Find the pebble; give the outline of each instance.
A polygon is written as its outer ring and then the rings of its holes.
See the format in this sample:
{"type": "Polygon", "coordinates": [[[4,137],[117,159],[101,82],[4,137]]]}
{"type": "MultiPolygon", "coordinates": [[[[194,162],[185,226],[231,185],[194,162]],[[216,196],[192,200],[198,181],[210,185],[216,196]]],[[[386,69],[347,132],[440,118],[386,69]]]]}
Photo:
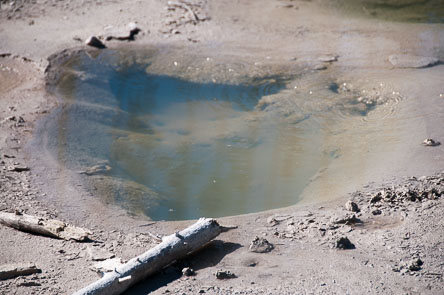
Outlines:
{"type": "Polygon", "coordinates": [[[379,209],[374,209],[373,211],[372,209],[372,214],[375,215],[381,215],[382,213],[383,212],[379,209]]]}
{"type": "Polygon", "coordinates": [[[196,274],[194,270],[193,269],[189,267],[186,267],[182,269],[182,274],[188,277],[190,276],[194,276],[196,274]]]}
{"type": "Polygon", "coordinates": [[[354,202],[350,200],[346,202],[345,206],[346,210],[354,212],[360,212],[360,210],[357,204],[354,202]]]}
{"type": "Polygon", "coordinates": [[[348,238],[344,236],[345,237],[340,237],[336,242],[336,248],[345,250],[346,249],[355,249],[355,246],[348,238]]]}
{"type": "Polygon", "coordinates": [[[418,259],[414,259],[408,263],[408,269],[411,271],[417,271],[421,270],[423,263],[423,261],[421,259],[417,258],[418,259]]]}
{"type": "Polygon", "coordinates": [[[233,273],[229,271],[225,270],[218,270],[215,274],[216,278],[220,280],[222,280],[236,278],[237,276],[233,273]]]}
{"type": "Polygon", "coordinates": [[[435,140],[431,138],[428,138],[423,141],[423,145],[428,146],[439,146],[440,144],[440,142],[435,140]]]}
{"type": "Polygon", "coordinates": [[[330,55],[326,55],[318,57],[318,61],[325,62],[334,62],[338,60],[338,56],[330,55]]]}
{"type": "Polygon", "coordinates": [[[106,48],[106,47],[103,42],[99,40],[96,36],[90,36],[85,42],[86,45],[100,49],[106,48]]]}
{"type": "Polygon", "coordinates": [[[251,252],[260,253],[267,253],[273,250],[274,249],[274,245],[269,242],[264,238],[260,238],[256,236],[254,240],[251,243],[249,247],[249,251],[251,252]]]}

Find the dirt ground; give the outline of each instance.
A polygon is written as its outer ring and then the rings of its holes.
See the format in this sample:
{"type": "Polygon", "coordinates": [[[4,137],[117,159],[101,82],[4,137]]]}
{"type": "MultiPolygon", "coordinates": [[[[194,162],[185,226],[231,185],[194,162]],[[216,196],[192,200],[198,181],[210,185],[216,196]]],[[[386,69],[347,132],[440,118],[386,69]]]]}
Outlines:
{"type": "Polygon", "coordinates": [[[172,265],[125,294],[444,294],[444,289],[444,95],[444,24],[389,22],[375,18],[344,14],[325,5],[326,1],[229,1],[189,1],[192,12],[162,0],[142,1],[39,0],[35,1],[0,1],[0,211],[24,213],[57,219],[92,230],[91,242],[64,241],[31,234],[0,226],[0,266],[15,263],[34,263],[42,273],[0,281],[0,294],[70,294],[101,277],[94,260],[115,257],[127,261],[158,243],[160,238],[190,225],[194,221],[154,222],[142,216],[134,216],[113,204],[107,204],[89,193],[77,173],[68,171],[44,149],[35,149],[33,135],[41,119],[63,102],[47,92],[47,83],[54,82],[58,59],[62,60],[74,50],[99,50],[83,45],[88,36],[120,36],[128,33],[128,24],[134,21],[141,30],[134,41],[104,40],[108,48],[130,48],[136,46],[170,46],[191,48],[197,52],[211,48],[221,55],[231,55],[270,64],[296,63],[305,69],[338,73],[343,80],[356,81],[402,94],[400,116],[405,115],[396,150],[385,151],[382,136],[375,145],[372,138],[368,139],[368,149],[382,156],[345,155],[343,160],[321,172],[303,193],[304,201],[292,207],[239,216],[219,218],[219,224],[238,227],[222,234],[206,248],[172,265]],[[264,238],[275,247],[268,253],[250,252],[249,245],[256,237],[264,238]],[[220,280],[214,274],[219,270],[234,272],[235,278],[220,280]],[[423,146],[422,141],[430,136],[443,145],[423,146]],[[195,277],[182,275],[183,267],[190,267],[196,271],[195,277]],[[345,204],[350,199],[360,208],[354,212],[345,204]],[[338,61],[323,61],[325,56],[336,56],[338,61]],[[14,167],[28,167],[29,171],[17,172],[14,167]],[[335,168],[345,172],[333,177],[335,168]],[[353,245],[343,243],[345,236],[353,245]]]}

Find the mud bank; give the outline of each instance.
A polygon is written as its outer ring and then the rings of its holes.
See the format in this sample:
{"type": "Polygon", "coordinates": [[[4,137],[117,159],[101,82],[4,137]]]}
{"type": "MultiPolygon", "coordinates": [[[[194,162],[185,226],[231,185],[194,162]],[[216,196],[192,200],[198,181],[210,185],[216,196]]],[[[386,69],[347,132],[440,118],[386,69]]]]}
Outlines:
{"type": "MultiPolygon", "coordinates": [[[[317,2],[295,1],[247,1],[234,5],[229,1],[197,1],[192,4],[197,20],[183,9],[168,7],[166,1],[108,3],[85,1],[80,5],[74,1],[31,3],[2,4],[0,13],[1,113],[1,210],[11,212],[16,210],[62,220],[91,229],[94,234],[92,243],[66,242],[24,233],[0,226],[0,264],[33,262],[41,269],[41,273],[0,282],[2,294],[69,294],[93,281],[96,275],[91,248],[126,261],[159,242],[158,238],[187,226],[192,221],[172,222],[152,222],[143,216],[135,216],[105,200],[93,197],[78,173],[68,170],[46,150],[37,150],[29,145],[37,121],[61,104],[59,100],[46,92],[48,57],[53,53],[78,46],[91,34],[106,36],[111,31],[126,30],[127,23],[134,22],[143,30],[134,42],[109,41],[105,44],[111,48],[139,46],[175,46],[192,48],[197,53],[205,53],[201,48],[214,48],[217,53],[267,65],[294,65],[314,74],[310,79],[300,81],[297,91],[316,92],[315,82],[334,76],[338,85],[345,83],[353,90],[378,92],[386,97],[399,97],[386,107],[372,110],[366,120],[358,120],[352,124],[368,126],[366,135],[349,133],[349,140],[345,143],[332,136],[330,140],[333,152],[340,145],[341,156],[324,170],[320,170],[301,196],[310,203],[260,213],[221,218],[219,222],[239,228],[223,234],[203,251],[170,267],[130,294],[198,293],[219,294],[326,294],[339,293],[360,294],[366,292],[377,294],[442,294],[442,255],[443,231],[442,174],[438,174],[444,166],[443,146],[423,146],[422,141],[429,137],[444,142],[444,107],[442,82],[443,24],[389,22],[375,18],[349,17],[319,7],[317,2]],[[270,253],[249,252],[248,247],[257,235],[266,239],[275,246],[270,253]],[[405,65],[421,65],[424,57],[438,60],[430,67],[407,67],[389,62],[392,55],[407,55],[410,60],[405,65]],[[219,280],[213,274],[220,269],[234,273],[238,278],[219,280]],[[350,199],[357,204],[360,212],[348,211],[343,205],[350,199]],[[198,273],[193,277],[182,276],[182,267],[191,267],[198,273]],[[363,154],[350,154],[345,151],[355,144],[363,154]],[[341,175],[333,173],[338,169],[348,172],[341,175]]],[[[272,112],[280,112],[286,105],[272,97],[263,103],[272,112]]]]}

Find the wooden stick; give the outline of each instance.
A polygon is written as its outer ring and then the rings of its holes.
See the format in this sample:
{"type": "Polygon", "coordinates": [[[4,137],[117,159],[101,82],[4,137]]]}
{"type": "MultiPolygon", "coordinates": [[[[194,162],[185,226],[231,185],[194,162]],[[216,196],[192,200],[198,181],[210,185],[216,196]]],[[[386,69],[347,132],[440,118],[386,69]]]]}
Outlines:
{"type": "Polygon", "coordinates": [[[14,228],[21,231],[33,233],[60,239],[69,240],[85,241],[91,233],[89,230],[70,225],[58,220],[44,218],[18,213],[14,213],[0,212],[0,224],[14,228]]]}
{"type": "Polygon", "coordinates": [[[37,273],[41,273],[42,271],[33,264],[8,264],[4,265],[0,265],[0,280],[4,280],[14,278],[20,276],[25,276],[37,273]]]}
{"type": "Polygon", "coordinates": [[[112,272],[106,274],[101,279],[78,291],[73,295],[117,295],[122,293],[130,287],[167,266],[174,261],[180,259],[193,252],[197,251],[221,233],[221,228],[215,219],[201,218],[196,223],[185,229],[172,235],[163,238],[162,243],[149,250],[143,254],[131,260],[122,266],[117,268],[112,272]]]}

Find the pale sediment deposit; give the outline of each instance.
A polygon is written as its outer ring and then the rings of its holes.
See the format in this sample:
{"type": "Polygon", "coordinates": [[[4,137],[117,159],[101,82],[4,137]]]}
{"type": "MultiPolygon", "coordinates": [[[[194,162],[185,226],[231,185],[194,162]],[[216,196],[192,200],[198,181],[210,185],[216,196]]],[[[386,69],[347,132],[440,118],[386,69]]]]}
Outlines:
{"type": "MultiPolygon", "coordinates": [[[[104,159],[84,163],[73,159],[74,166],[63,156],[70,143],[59,139],[55,145],[50,120],[71,106],[54,91],[65,62],[76,54],[83,54],[92,61],[100,60],[102,52],[118,52],[128,59],[123,65],[146,63],[146,51],[159,53],[142,72],[150,74],[178,78],[196,83],[220,81],[246,83],[255,79],[285,77],[285,86],[276,93],[266,93],[248,112],[237,118],[234,130],[226,129],[197,135],[196,130],[173,126],[180,136],[209,141],[220,137],[232,139],[235,132],[240,133],[238,122],[254,124],[274,117],[291,127],[294,133],[283,133],[282,140],[296,147],[309,147],[313,154],[312,171],[300,175],[295,181],[306,179],[294,202],[292,198],[284,206],[265,207],[271,210],[217,219],[220,224],[230,228],[201,251],[176,262],[128,292],[132,294],[400,294],[443,294],[444,146],[444,134],[443,63],[444,33],[442,4],[438,1],[415,2],[407,1],[347,1],[171,1],[64,1],[0,1],[0,210],[20,216],[31,215],[88,229],[92,232],[89,242],[55,239],[0,226],[0,268],[6,279],[0,280],[0,294],[71,294],[100,278],[102,271],[111,270],[162,242],[162,238],[191,225],[193,221],[151,221],[137,203],[141,191],[158,199],[159,192],[136,181],[112,177],[119,167],[104,159]],[[126,206],[116,199],[116,190],[133,202],[126,206]],[[105,46],[96,43],[84,44],[93,35],[105,46]]],[[[267,172],[271,175],[288,175],[297,150],[276,152],[267,172]]],[[[141,135],[136,133],[123,137],[124,146],[134,143],[140,144],[141,135]]],[[[72,70],[70,75],[79,81],[90,81],[90,73],[72,70]]],[[[58,120],[56,138],[66,140],[70,133],[58,120]]],[[[274,200],[281,187],[277,187],[264,199],[274,200]]],[[[76,107],[91,110],[91,102],[76,107]]]]}

